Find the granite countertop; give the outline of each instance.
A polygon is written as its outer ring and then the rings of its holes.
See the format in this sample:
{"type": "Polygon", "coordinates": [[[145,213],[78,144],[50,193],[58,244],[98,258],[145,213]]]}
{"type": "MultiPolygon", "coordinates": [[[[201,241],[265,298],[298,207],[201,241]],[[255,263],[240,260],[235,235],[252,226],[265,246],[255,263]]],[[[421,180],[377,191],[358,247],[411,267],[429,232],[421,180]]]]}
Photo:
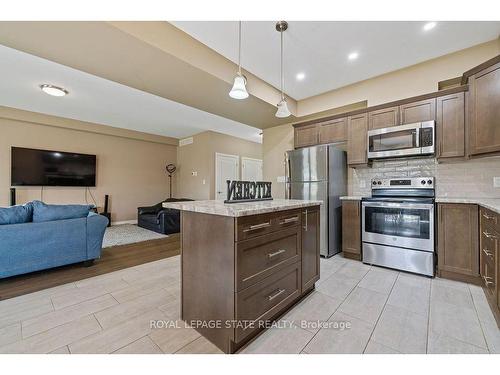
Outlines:
{"type": "Polygon", "coordinates": [[[500,198],[464,198],[460,197],[456,198],[452,197],[436,197],[435,200],[438,203],[462,203],[477,204],[493,211],[500,214],[500,198]]]}
{"type": "Polygon", "coordinates": [[[217,215],[234,217],[238,217],[292,209],[308,207],[319,205],[323,202],[319,201],[307,200],[297,200],[276,199],[267,201],[235,203],[226,204],[220,200],[207,200],[176,202],[164,202],[162,207],[188,211],[217,215]]]}
{"type": "Polygon", "coordinates": [[[340,200],[360,200],[366,197],[369,197],[367,196],[342,196],[341,195],[340,200]]]}

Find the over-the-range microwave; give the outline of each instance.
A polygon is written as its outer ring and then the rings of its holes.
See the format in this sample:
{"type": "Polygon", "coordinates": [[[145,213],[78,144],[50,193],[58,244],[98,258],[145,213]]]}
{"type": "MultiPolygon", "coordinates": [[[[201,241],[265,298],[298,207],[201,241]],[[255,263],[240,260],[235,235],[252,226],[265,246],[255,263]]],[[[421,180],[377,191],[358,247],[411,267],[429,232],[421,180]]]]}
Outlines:
{"type": "Polygon", "coordinates": [[[367,149],[368,159],[373,159],[399,157],[415,155],[432,155],[435,151],[435,121],[422,122],[371,130],[368,131],[368,145],[367,149]]]}

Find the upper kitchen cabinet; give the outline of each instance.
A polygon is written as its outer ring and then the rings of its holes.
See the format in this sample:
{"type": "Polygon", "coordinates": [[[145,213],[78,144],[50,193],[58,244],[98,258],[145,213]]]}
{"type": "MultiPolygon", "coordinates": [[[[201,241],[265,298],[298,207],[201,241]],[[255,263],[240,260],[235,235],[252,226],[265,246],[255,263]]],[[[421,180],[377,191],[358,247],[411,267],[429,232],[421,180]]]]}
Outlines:
{"type": "Polygon", "coordinates": [[[360,165],[367,164],[367,142],[368,120],[368,113],[363,113],[361,114],[355,115],[348,117],[348,143],[347,160],[349,165],[360,165]]]}
{"type": "Polygon", "coordinates": [[[319,139],[318,124],[311,124],[313,125],[302,126],[294,129],[294,144],[295,148],[305,147],[315,145],[319,143],[319,139]]]}
{"type": "Polygon", "coordinates": [[[436,98],[428,99],[410,103],[404,104],[400,106],[400,110],[401,124],[408,124],[427,121],[435,120],[436,98]]]}
{"type": "Polygon", "coordinates": [[[376,129],[389,127],[394,126],[399,124],[399,106],[384,108],[378,110],[372,111],[368,113],[368,129],[376,129]]]}
{"type": "Polygon", "coordinates": [[[437,98],[436,133],[437,131],[437,159],[456,158],[465,157],[465,121],[464,92],[456,93],[437,98]]]}
{"type": "Polygon", "coordinates": [[[319,143],[323,144],[339,142],[346,141],[347,137],[347,117],[344,117],[324,122],[318,124],[319,130],[319,143]]]}
{"type": "Polygon", "coordinates": [[[497,63],[469,77],[468,125],[469,133],[469,152],[470,156],[497,152],[500,152],[500,126],[499,122],[500,116],[500,63],[497,63]]]}

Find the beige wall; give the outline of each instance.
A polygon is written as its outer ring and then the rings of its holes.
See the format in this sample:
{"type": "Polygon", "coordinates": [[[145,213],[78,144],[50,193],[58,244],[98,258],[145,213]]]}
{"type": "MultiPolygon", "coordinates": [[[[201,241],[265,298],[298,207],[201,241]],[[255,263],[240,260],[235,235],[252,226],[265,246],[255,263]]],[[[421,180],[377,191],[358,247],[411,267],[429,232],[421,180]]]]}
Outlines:
{"type": "MultiPolygon", "coordinates": [[[[128,131],[110,127],[16,110],[3,107],[0,111],[0,206],[9,206],[10,168],[10,154],[11,146],[46,149],[93,154],[97,154],[97,186],[90,189],[96,200],[99,207],[103,206],[105,193],[111,196],[112,220],[117,221],[137,220],[137,206],[154,204],[167,197],[169,192],[168,179],[164,168],[167,163],[176,163],[176,145],[177,141],[163,137],[157,137],[137,132],[128,131]]],[[[45,187],[42,199],[47,203],[85,203],[85,188],[65,188],[45,187]]],[[[40,198],[41,188],[19,187],[17,191],[17,201],[21,203],[40,198]]],[[[88,202],[93,203],[89,195],[88,202]]]]}
{"type": "Polygon", "coordinates": [[[193,143],[188,145],[178,147],[177,156],[178,163],[177,180],[177,188],[179,192],[183,197],[195,199],[215,199],[215,153],[222,153],[236,155],[243,157],[262,159],[262,145],[258,143],[248,141],[238,138],[210,131],[208,131],[193,136],[193,143]],[[198,176],[193,176],[191,172],[196,172],[198,176]]]}
{"type": "Polygon", "coordinates": [[[431,92],[438,91],[438,82],[460,76],[466,71],[493,57],[500,55],[500,38],[492,41],[415,65],[350,85],[316,96],[302,100],[298,102],[298,116],[303,116],[360,101],[368,100],[368,107],[431,92]]]}

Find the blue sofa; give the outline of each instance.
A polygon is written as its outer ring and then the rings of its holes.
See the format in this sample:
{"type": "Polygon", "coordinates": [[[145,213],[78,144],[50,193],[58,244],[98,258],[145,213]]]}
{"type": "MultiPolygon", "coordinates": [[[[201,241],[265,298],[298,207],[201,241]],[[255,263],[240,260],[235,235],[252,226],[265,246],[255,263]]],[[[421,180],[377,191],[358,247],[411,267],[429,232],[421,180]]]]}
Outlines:
{"type": "Polygon", "coordinates": [[[0,208],[0,278],[4,278],[50,268],[79,262],[92,261],[100,257],[103,238],[108,221],[106,217],[90,212],[92,206],[84,205],[46,205],[38,200],[22,206],[16,206],[8,208],[0,208]]]}

